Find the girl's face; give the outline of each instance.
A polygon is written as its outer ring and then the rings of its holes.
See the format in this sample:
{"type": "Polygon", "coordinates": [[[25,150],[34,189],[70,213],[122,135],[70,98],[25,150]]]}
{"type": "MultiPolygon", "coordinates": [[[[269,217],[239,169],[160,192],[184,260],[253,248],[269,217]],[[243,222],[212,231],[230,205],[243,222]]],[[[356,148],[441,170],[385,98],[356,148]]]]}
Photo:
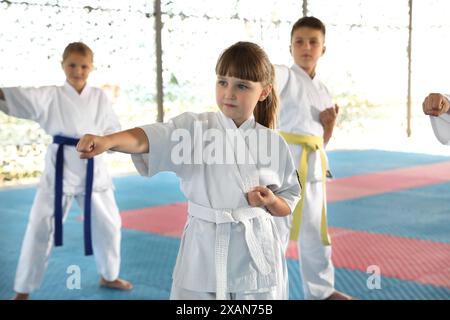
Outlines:
{"type": "Polygon", "coordinates": [[[93,68],[92,57],[88,54],[89,55],[84,55],[77,53],[71,53],[62,63],[62,67],[65,73],[67,82],[80,94],[86,84],[89,75],[93,68]]]}
{"type": "Polygon", "coordinates": [[[255,82],[227,76],[219,76],[218,74],[216,85],[216,101],[219,108],[224,114],[226,116],[232,119],[238,127],[244,122],[251,117],[258,101],[263,101],[269,94],[271,90],[271,85],[262,86],[264,85],[260,82],[255,82]]]}

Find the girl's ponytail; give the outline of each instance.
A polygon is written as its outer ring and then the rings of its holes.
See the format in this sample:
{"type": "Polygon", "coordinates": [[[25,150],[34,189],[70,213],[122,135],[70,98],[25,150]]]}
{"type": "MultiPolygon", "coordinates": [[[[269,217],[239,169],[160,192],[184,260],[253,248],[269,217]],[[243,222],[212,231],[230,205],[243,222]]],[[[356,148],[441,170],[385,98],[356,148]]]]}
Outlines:
{"type": "Polygon", "coordinates": [[[270,64],[271,74],[270,79],[271,91],[264,101],[259,101],[254,111],[254,115],[256,122],[257,122],[271,129],[275,129],[277,122],[277,116],[279,104],[279,98],[277,94],[276,82],[275,77],[275,72],[274,68],[272,64],[270,64]]]}

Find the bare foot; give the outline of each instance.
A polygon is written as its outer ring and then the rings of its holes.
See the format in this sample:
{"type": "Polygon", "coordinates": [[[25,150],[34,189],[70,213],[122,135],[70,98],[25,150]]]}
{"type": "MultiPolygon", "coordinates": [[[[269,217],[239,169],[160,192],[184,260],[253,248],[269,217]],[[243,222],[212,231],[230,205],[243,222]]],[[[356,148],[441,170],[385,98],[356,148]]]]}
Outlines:
{"type": "Polygon", "coordinates": [[[125,280],[118,278],[116,280],[112,281],[108,281],[106,280],[102,277],[100,281],[100,286],[102,287],[114,289],[123,290],[131,290],[133,287],[133,285],[129,282],[125,280]]]}
{"type": "Polygon", "coordinates": [[[348,295],[344,293],[338,291],[334,291],[329,297],[324,300],[355,300],[355,298],[348,295]]]}
{"type": "Polygon", "coordinates": [[[27,293],[16,293],[16,295],[10,300],[28,300],[29,296],[29,294],[27,293]]]}

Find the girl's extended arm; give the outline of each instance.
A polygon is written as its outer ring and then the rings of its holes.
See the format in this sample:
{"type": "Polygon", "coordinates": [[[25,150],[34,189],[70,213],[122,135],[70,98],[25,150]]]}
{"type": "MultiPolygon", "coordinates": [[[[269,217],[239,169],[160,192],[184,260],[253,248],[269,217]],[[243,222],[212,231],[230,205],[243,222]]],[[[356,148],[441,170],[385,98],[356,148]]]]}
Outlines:
{"type": "Polygon", "coordinates": [[[143,130],[138,128],[131,129],[104,136],[99,136],[87,134],[82,137],[78,143],[76,149],[80,154],[80,158],[84,159],[91,158],[108,150],[116,151],[124,153],[149,153],[149,142],[147,136],[143,130]]]}

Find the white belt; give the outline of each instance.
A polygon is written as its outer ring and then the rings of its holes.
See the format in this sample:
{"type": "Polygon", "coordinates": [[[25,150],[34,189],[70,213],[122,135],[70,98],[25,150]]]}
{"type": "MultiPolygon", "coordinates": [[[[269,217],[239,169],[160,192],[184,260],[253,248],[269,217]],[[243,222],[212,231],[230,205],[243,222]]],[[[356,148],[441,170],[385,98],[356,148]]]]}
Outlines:
{"type": "Polygon", "coordinates": [[[203,220],[217,224],[216,232],[215,247],[216,283],[216,300],[225,300],[227,289],[227,263],[229,243],[230,237],[231,223],[243,223],[245,230],[245,238],[251,257],[255,264],[259,272],[263,275],[268,275],[271,271],[271,267],[267,261],[260,244],[256,238],[249,220],[259,216],[267,215],[268,214],[264,209],[257,207],[244,207],[236,209],[215,209],[199,205],[192,202],[188,202],[188,213],[193,216],[203,220]]]}

